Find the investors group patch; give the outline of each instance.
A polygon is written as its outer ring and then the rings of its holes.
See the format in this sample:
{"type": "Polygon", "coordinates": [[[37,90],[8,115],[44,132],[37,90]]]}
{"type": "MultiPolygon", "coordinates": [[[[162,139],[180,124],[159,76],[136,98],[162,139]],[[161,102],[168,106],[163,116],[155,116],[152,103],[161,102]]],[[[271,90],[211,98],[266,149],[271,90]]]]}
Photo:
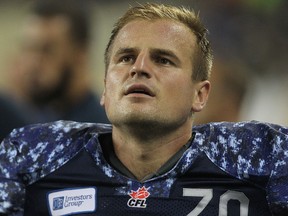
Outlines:
{"type": "Polygon", "coordinates": [[[56,191],[50,193],[49,192],[47,197],[48,199],[48,206],[50,213],[52,216],[63,215],[82,213],[94,212],[96,209],[96,188],[90,187],[88,188],[75,188],[56,191]]]}

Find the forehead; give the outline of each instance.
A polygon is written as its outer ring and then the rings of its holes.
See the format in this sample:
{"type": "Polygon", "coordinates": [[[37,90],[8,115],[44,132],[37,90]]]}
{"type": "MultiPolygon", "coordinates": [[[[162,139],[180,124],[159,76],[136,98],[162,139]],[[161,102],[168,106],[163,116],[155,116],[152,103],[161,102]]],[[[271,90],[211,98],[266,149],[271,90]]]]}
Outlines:
{"type": "Polygon", "coordinates": [[[169,49],[177,54],[178,53],[185,52],[185,55],[189,54],[190,58],[196,45],[196,38],[194,34],[188,27],[181,23],[176,21],[164,19],[159,19],[151,21],[149,20],[137,19],[126,24],[119,32],[114,42],[114,50],[125,47],[147,48],[169,49]]]}

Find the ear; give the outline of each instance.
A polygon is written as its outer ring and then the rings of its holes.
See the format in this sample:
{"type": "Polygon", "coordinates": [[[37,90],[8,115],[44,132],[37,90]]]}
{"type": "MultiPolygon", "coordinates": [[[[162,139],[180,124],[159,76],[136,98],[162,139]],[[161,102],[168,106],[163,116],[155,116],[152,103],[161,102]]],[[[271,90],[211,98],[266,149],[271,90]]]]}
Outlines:
{"type": "Polygon", "coordinates": [[[104,79],[104,87],[100,101],[100,105],[104,107],[105,107],[105,97],[106,89],[105,91],[106,87],[105,83],[106,85],[106,79],[104,79]]]}
{"type": "Polygon", "coordinates": [[[195,89],[195,93],[193,102],[192,107],[192,111],[195,112],[200,112],[205,106],[208,100],[208,98],[210,91],[211,85],[209,81],[207,80],[203,81],[202,81],[196,84],[195,89]]]}

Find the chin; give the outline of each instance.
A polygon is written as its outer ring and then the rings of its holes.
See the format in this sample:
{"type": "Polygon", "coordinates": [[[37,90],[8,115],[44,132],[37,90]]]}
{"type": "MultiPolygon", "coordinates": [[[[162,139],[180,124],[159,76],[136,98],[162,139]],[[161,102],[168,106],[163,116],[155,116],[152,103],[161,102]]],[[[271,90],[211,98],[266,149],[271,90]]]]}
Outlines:
{"type": "Polygon", "coordinates": [[[109,117],[109,119],[112,124],[127,125],[148,125],[153,124],[155,123],[155,119],[157,119],[158,118],[154,118],[150,115],[142,115],[138,113],[131,113],[124,115],[116,115],[118,114],[109,117]]]}

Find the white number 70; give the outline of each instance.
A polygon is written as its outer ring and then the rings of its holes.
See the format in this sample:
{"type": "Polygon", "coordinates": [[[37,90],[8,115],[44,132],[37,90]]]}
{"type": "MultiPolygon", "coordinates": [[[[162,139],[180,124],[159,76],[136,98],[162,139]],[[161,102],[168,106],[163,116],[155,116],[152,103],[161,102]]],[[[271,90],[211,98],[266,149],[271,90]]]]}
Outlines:
{"type": "MultiPolygon", "coordinates": [[[[248,216],[249,199],[247,197],[244,193],[235,191],[228,190],[223,194],[220,196],[219,207],[219,216],[227,216],[228,212],[227,209],[228,201],[231,200],[238,200],[240,203],[240,216],[248,216]]],[[[183,196],[198,197],[203,197],[196,207],[186,216],[198,216],[205,208],[211,200],[213,196],[213,189],[201,189],[183,188],[183,196]]]]}

